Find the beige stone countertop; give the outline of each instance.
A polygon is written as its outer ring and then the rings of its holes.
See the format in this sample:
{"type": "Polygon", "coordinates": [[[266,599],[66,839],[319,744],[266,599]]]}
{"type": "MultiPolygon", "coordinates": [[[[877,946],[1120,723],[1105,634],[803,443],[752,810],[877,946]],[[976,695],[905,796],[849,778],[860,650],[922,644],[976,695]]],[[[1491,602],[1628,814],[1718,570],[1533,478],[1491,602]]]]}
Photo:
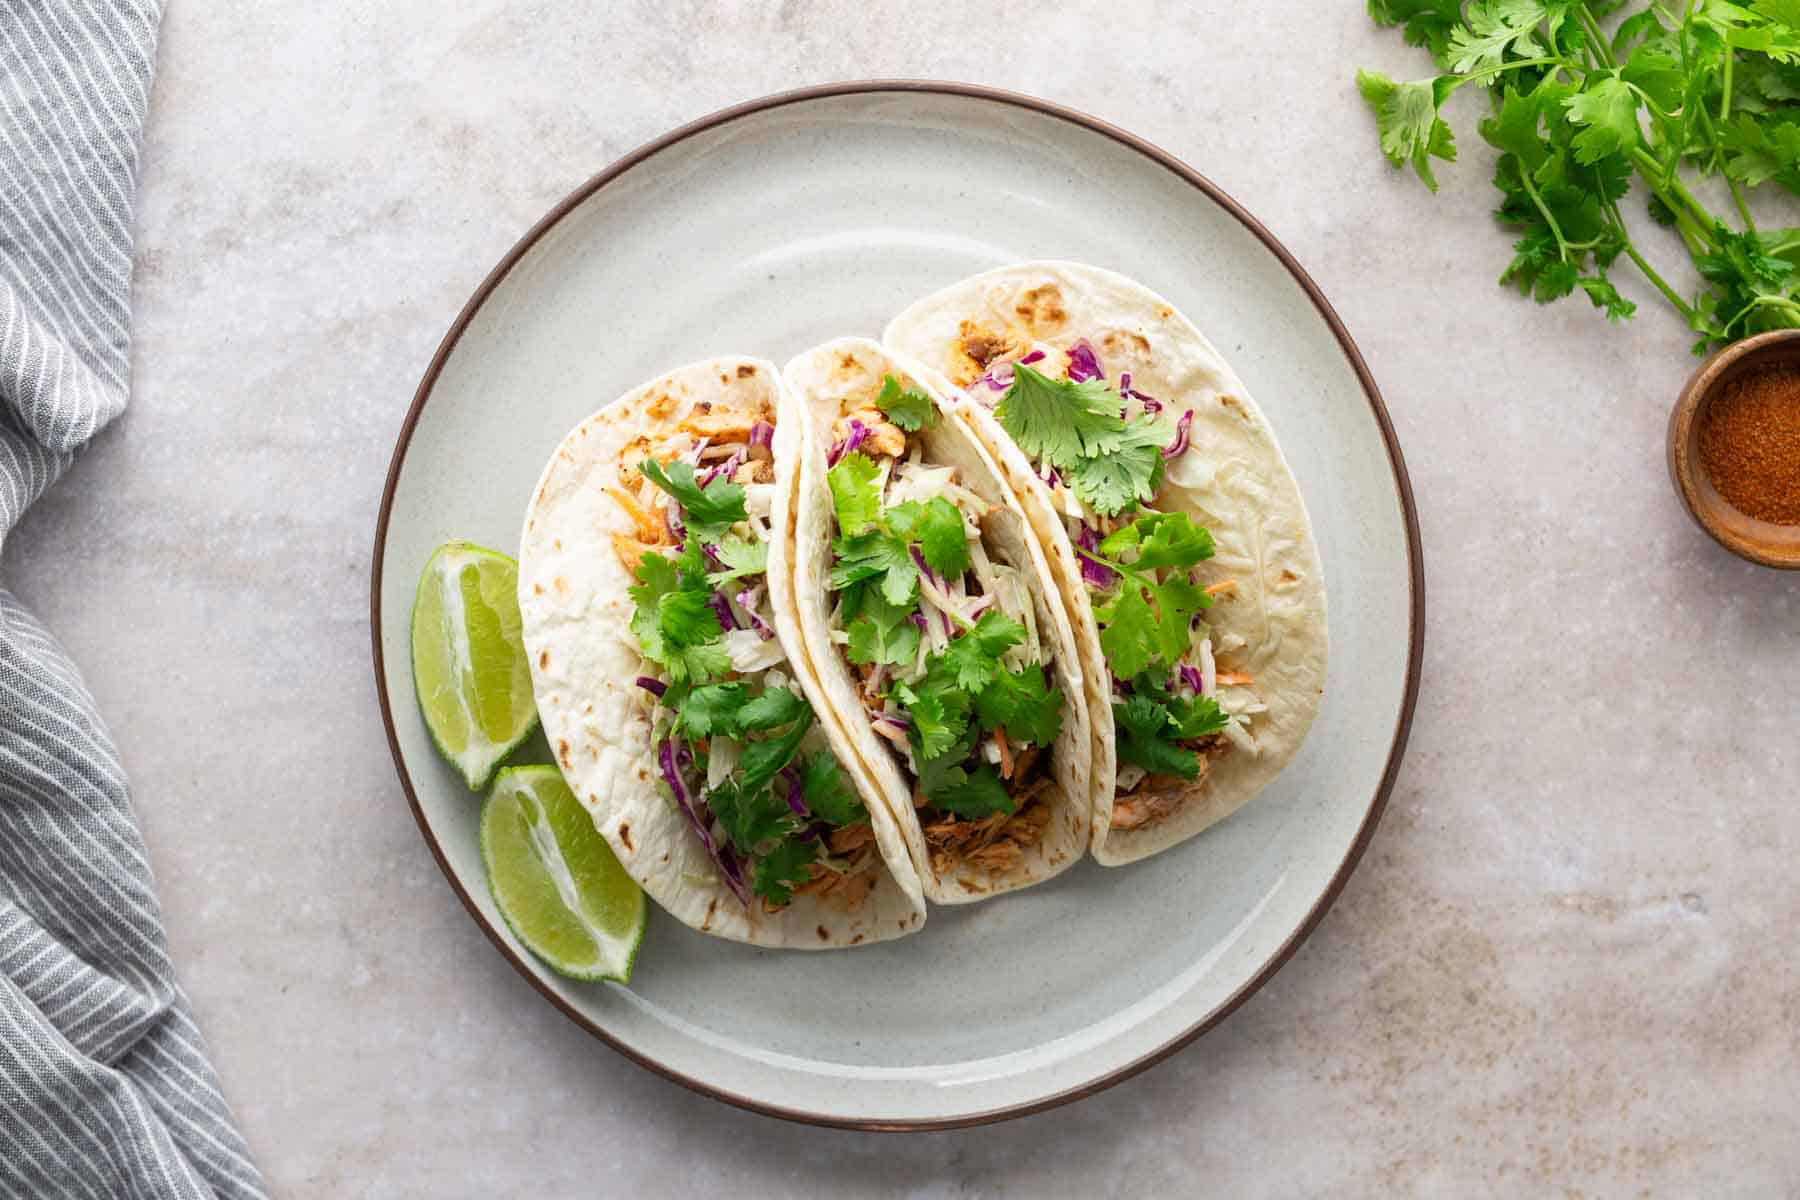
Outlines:
{"type": "Polygon", "coordinates": [[[1800,1181],[1800,955],[1800,580],[1731,559],[1689,524],[1661,460],[1667,411],[1693,363],[1686,329],[1634,276],[1637,320],[1612,328],[1580,299],[1543,309],[1495,286],[1511,239],[1490,222],[1492,155],[1476,136],[1477,97],[1457,98],[1462,155],[1436,198],[1383,162],[1352,77],[1358,64],[1419,77],[1429,63],[1350,2],[864,3],[327,2],[169,6],[141,178],[132,408],[9,539],[5,575],[82,663],[130,768],[177,962],[252,1148],[279,1196],[727,1195],[1775,1196],[1800,1181]],[[1335,908],[1283,972],[1220,1027],[1149,1073],[1078,1105],[996,1127],[905,1137],[808,1129],[723,1107],[629,1064],[543,1003],[471,923],[426,851],[397,783],[372,693],[367,570],[379,494],[393,441],[420,373],[462,301],[515,238],[575,184],[634,146],[715,107],[807,83],[866,76],[928,76],[1012,87],[1095,113],[1165,147],[1220,183],[1292,249],[1344,315],[1384,392],[1416,486],[1428,581],[1426,671],[1408,756],[1381,829],[1335,908]]]}

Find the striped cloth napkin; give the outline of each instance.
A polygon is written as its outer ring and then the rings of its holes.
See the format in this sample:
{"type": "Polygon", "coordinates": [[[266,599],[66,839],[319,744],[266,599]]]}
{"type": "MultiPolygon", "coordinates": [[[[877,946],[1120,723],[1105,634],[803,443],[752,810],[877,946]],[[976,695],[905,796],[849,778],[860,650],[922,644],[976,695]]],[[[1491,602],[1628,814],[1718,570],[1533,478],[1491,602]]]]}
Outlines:
{"type": "MultiPolygon", "coordinates": [[[[134,821],[120,760],[77,670],[47,628],[0,585],[0,1197],[261,1198],[262,1182],[237,1132],[170,962],[145,847],[134,821]]],[[[126,402],[133,191],[160,14],[160,0],[0,0],[0,539],[126,402]]]]}

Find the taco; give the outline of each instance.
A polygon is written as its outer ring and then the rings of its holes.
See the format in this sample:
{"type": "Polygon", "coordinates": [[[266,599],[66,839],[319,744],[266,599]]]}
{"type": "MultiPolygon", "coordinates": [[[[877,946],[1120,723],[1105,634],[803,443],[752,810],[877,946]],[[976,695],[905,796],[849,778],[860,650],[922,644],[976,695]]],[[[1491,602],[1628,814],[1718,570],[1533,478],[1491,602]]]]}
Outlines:
{"type": "Polygon", "coordinates": [[[1130,863],[1181,842],[1231,814],[1262,790],[1297,752],[1319,708],[1327,663],[1326,599],[1321,567],[1302,497],[1268,423],[1232,370],[1195,326],[1158,295],[1113,272],[1073,263],[1031,262],[983,273],[916,302],[888,325],[884,344],[917,358],[955,388],[959,412],[996,460],[1045,548],[1051,580],[1064,600],[1080,651],[1094,738],[1092,851],[1103,865],[1130,863]]]}
{"type": "Polygon", "coordinates": [[[781,386],[773,363],[730,356],[687,366],[633,390],[583,421],[557,448],[532,495],[520,551],[520,607],[536,702],[559,767],[628,872],[673,916],[705,933],[763,946],[827,948],[879,941],[914,932],[925,920],[920,884],[886,805],[858,792],[859,766],[844,771],[822,727],[822,705],[795,659],[799,636],[787,589],[800,430],[777,423],[781,386]]]}
{"type": "Polygon", "coordinates": [[[920,369],[865,338],[845,338],[801,354],[783,372],[793,416],[803,426],[794,552],[795,600],[805,650],[830,710],[842,760],[860,762],[867,786],[888,802],[931,902],[964,903],[1028,886],[1057,874],[1084,855],[1089,835],[1091,740],[1074,637],[1061,606],[1044,586],[1048,568],[1019,506],[978,441],[920,369]]]}

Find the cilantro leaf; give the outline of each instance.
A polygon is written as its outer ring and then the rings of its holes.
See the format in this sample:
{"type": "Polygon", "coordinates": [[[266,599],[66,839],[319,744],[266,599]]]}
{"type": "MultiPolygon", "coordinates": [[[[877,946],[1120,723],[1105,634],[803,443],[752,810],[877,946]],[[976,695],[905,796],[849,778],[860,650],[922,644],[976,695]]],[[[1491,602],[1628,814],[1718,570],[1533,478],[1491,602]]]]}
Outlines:
{"type": "Polygon", "coordinates": [[[1214,698],[1196,698],[1188,699],[1176,698],[1167,702],[1170,710],[1170,722],[1178,735],[1185,739],[1199,738],[1223,731],[1231,719],[1214,698]]]}
{"type": "Polygon", "coordinates": [[[1175,435],[1163,422],[1145,413],[1128,422],[1111,451],[1079,462],[1067,470],[1068,485],[1085,504],[1104,515],[1113,515],[1138,502],[1150,501],[1160,484],[1165,464],[1162,451],[1175,435]]]}
{"type": "Polygon", "coordinates": [[[1638,122],[1638,98],[1629,85],[1618,77],[1601,79],[1569,97],[1565,103],[1570,121],[1585,128],[1574,137],[1572,144],[1576,161],[1584,165],[1591,165],[1608,156],[1632,149],[1639,144],[1641,133],[1638,122]]]}
{"type": "Polygon", "coordinates": [[[1105,655],[1115,677],[1128,678],[1145,669],[1155,658],[1155,618],[1140,588],[1128,582],[1111,600],[1099,608],[1095,615],[1100,626],[1099,637],[1105,655]]]}
{"type": "Polygon", "coordinates": [[[798,720],[810,720],[811,708],[799,694],[787,687],[770,687],[742,704],[732,717],[731,727],[741,732],[763,731],[777,728],[798,720]]]}
{"type": "Polygon", "coordinates": [[[1370,17],[1377,23],[1383,25],[1404,24],[1404,37],[1409,45],[1430,47],[1435,57],[1442,59],[1447,50],[1450,32],[1461,22],[1463,0],[1369,0],[1370,17]]]}
{"type": "Polygon", "coordinates": [[[1000,671],[975,698],[975,709],[984,727],[990,729],[1004,729],[1008,737],[1045,747],[1053,742],[1061,730],[1063,692],[1047,685],[1042,667],[1029,666],[1016,672],[1000,671]]]}
{"type": "Polygon", "coordinates": [[[996,771],[984,763],[971,772],[962,765],[973,745],[973,737],[965,737],[940,756],[922,758],[920,766],[919,789],[933,807],[965,819],[978,820],[997,813],[1010,813],[1015,808],[1012,799],[996,771]]]}
{"type": "Polygon", "coordinates": [[[733,524],[747,520],[744,488],[720,476],[715,478],[703,488],[698,484],[694,467],[684,461],[672,461],[666,468],[655,460],[647,458],[640,465],[641,472],[681,506],[689,533],[707,543],[717,542],[733,524]]]}
{"type": "Polygon", "coordinates": [[[814,816],[836,827],[851,825],[867,818],[867,813],[850,784],[846,774],[832,754],[822,752],[806,757],[800,769],[803,796],[808,808],[814,816]]]}
{"type": "Polygon", "coordinates": [[[851,536],[860,535],[872,527],[880,517],[879,469],[872,459],[859,452],[846,454],[827,474],[827,483],[831,493],[840,533],[851,536]]]}
{"type": "Polygon", "coordinates": [[[847,627],[848,638],[847,653],[850,661],[859,665],[883,664],[892,665],[912,662],[916,657],[921,637],[919,629],[908,620],[885,625],[875,618],[866,614],[857,617],[847,627]]]}
{"type": "Polygon", "coordinates": [[[1176,574],[1155,585],[1152,592],[1157,610],[1156,639],[1161,660],[1170,664],[1178,662],[1188,649],[1192,635],[1191,622],[1196,615],[1211,605],[1211,598],[1184,575],[1176,574]]]}
{"type": "Polygon", "coordinates": [[[1466,73],[1499,67],[1510,52],[1520,58],[1538,57],[1545,52],[1535,37],[1536,25],[1548,15],[1544,4],[1533,0],[1476,0],[1465,17],[1466,24],[1451,31],[1448,41],[1448,55],[1452,72],[1466,73]]]}
{"type": "Polygon", "coordinates": [[[1145,697],[1135,696],[1125,702],[1112,704],[1118,734],[1116,744],[1119,761],[1139,766],[1150,772],[1188,779],[1197,778],[1199,771],[1199,756],[1174,744],[1175,731],[1167,706],[1145,697]]]}
{"type": "Polygon", "coordinates": [[[1375,113],[1383,151],[1395,168],[1408,164],[1433,193],[1439,188],[1429,161],[1432,157],[1454,162],[1456,155],[1454,136],[1449,127],[1438,114],[1453,85],[1453,78],[1445,76],[1432,80],[1397,83],[1382,73],[1360,70],[1356,78],[1359,91],[1375,113]]]}
{"type": "Polygon", "coordinates": [[[968,568],[970,561],[967,530],[962,514],[953,503],[942,497],[934,497],[927,502],[909,501],[889,508],[883,517],[893,533],[909,543],[917,543],[928,566],[940,575],[950,579],[960,577],[968,568]]]}
{"type": "Polygon", "coordinates": [[[1024,643],[1027,631],[1023,625],[997,611],[982,613],[975,625],[927,662],[928,677],[939,681],[940,686],[952,686],[972,693],[984,687],[1000,672],[999,658],[1008,650],[1024,643]]]}
{"type": "Polygon", "coordinates": [[[966,730],[968,698],[966,693],[931,688],[928,676],[917,688],[904,682],[895,682],[889,693],[904,706],[911,721],[910,736],[922,759],[933,759],[949,753],[966,730]]]}
{"type": "Polygon", "coordinates": [[[811,877],[808,867],[816,860],[818,851],[816,842],[786,840],[776,846],[758,860],[753,872],[752,891],[778,908],[790,902],[794,888],[804,885],[811,877]]]}
{"type": "Polygon", "coordinates": [[[913,602],[918,578],[917,570],[905,543],[879,530],[873,530],[849,539],[841,537],[834,541],[833,549],[838,560],[831,570],[828,581],[832,590],[838,591],[862,580],[880,577],[880,594],[889,604],[906,606],[913,602]]]}
{"type": "Polygon", "coordinates": [[[741,682],[709,684],[693,688],[679,702],[675,727],[690,738],[701,738],[736,731],[736,712],[746,701],[748,686],[741,682]]]}
{"type": "MultiPolygon", "coordinates": [[[[745,743],[741,751],[736,778],[737,784],[746,791],[767,791],[774,778],[794,757],[804,736],[811,727],[811,719],[798,722],[788,733],[762,740],[745,743]]],[[[785,800],[779,801],[786,812],[785,800]]]]}
{"type": "Polygon", "coordinates": [[[751,855],[760,846],[771,840],[786,837],[795,827],[794,815],[784,800],[775,794],[766,781],[756,786],[751,786],[741,779],[728,779],[705,794],[705,801],[733,846],[742,854],[751,855]]]}
{"type": "Polygon", "coordinates": [[[718,544],[714,552],[724,566],[722,570],[709,573],[707,577],[708,583],[716,589],[727,583],[747,576],[766,574],[769,544],[736,537],[726,537],[718,544]]]}
{"type": "Polygon", "coordinates": [[[1791,121],[1762,122],[1742,112],[1719,129],[1721,144],[1729,153],[1725,166],[1731,176],[1753,187],[1773,180],[1791,191],[1800,192],[1800,126],[1791,121]]]}
{"type": "Polygon", "coordinates": [[[675,684],[701,682],[730,670],[730,659],[719,640],[722,633],[718,618],[707,602],[712,593],[696,565],[698,554],[684,554],[680,562],[659,554],[645,554],[636,571],[637,584],[627,590],[636,607],[630,625],[645,657],[661,665],[675,684]]]}
{"type": "Polygon", "coordinates": [[[1116,450],[1125,431],[1119,396],[1098,379],[1079,383],[1051,379],[1025,364],[1015,364],[1013,382],[998,403],[995,416],[1028,456],[1064,469],[1073,469],[1081,460],[1116,450]]]}
{"type": "Polygon", "coordinates": [[[1100,554],[1118,560],[1127,550],[1136,549],[1137,555],[1130,565],[1142,570],[1170,567],[1185,569],[1214,556],[1215,548],[1210,532],[1185,512],[1157,512],[1143,514],[1127,525],[1121,527],[1100,543],[1100,554]]]}
{"type": "Polygon", "coordinates": [[[903,430],[910,432],[936,425],[936,411],[930,396],[919,390],[904,389],[894,375],[888,374],[883,377],[882,388],[875,403],[891,423],[903,430]]]}

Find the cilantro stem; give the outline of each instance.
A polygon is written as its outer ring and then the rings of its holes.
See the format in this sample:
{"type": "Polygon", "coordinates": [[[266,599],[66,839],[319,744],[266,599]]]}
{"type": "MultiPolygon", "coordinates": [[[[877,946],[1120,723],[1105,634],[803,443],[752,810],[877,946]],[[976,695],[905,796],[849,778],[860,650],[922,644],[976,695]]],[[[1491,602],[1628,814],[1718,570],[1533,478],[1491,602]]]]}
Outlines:
{"type": "Polygon", "coordinates": [[[1523,188],[1548,226],[1556,242],[1560,260],[1564,262],[1568,261],[1570,247],[1556,219],[1543,199],[1541,194],[1531,180],[1529,171],[1519,170],[1518,176],[1523,188]]]}
{"type": "Polygon", "coordinates": [[[1603,66],[1610,69],[1617,66],[1612,57],[1607,39],[1585,4],[1576,5],[1576,12],[1584,30],[1587,34],[1592,49],[1598,62],[1603,66]]]}
{"type": "Polygon", "coordinates": [[[1618,229],[1623,245],[1624,252],[1640,272],[1691,325],[1696,315],[1694,308],[1683,300],[1655,269],[1644,258],[1630,237],[1616,203],[1609,200],[1606,204],[1606,211],[1613,225],[1618,229]]]}
{"type": "Polygon", "coordinates": [[[1724,58],[1724,63],[1721,81],[1721,98],[1718,120],[1721,125],[1729,119],[1733,88],[1733,71],[1735,59],[1735,53],[1727,43],[1724,58]]]}
{"type": "Polygon", "coordinates": [[[1629,155],[1651,187],[1676,215],[1678,222],[1686,215],[1694,226],[1693,232],[1709,246],[1717,247],[1715,228],[1720,222],[1684,185],[1674,170],[1665,171],[1661,162],[1640,146],[1632,149],[1629,155]],[[1679,205],[1668,201],[1671,194],[1680,201],[1679,205]]]}

